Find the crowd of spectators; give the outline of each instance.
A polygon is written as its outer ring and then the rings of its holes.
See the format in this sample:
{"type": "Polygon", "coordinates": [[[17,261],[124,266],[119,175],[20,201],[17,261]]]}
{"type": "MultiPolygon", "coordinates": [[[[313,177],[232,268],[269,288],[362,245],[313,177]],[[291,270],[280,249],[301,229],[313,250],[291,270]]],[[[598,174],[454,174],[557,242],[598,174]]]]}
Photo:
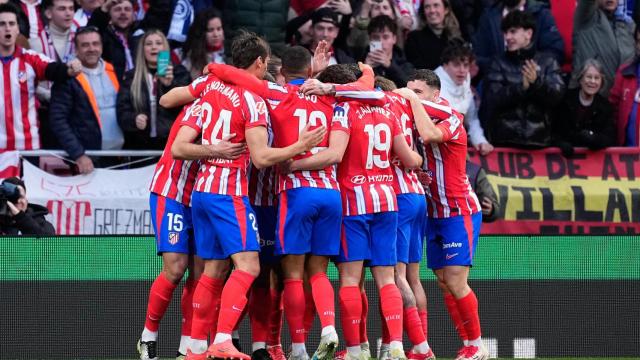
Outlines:
{"type": "Polygon", "coordinates": [[[279,78],[277,55],[289,44],[303,45],[312,52],[320,41],[325,40],[331,48],[331,64],[361,61],[373,66],[375,73],[402,87],[415,69],[434,69],[442,81],[442,95],[459,112],[464,114],[470,144],[485,156],[497,146],[524,148],[559,146],[568,157],[576,146],[597,150],[609,146],[639,146],[640,64],[640,34],[634,23],[640,18],[640,0],[627,0],[188,0],[0,0],[0,56],[3,99],[0,109],[0,150],[58,148],[65,150],[83,174],[93,170],[96,160],[85,156],[85,150],[114,149],[162,149],[177,111],[163,108],[157,101],[164,93],[199,76],[207,62],[229,63],[227,49],[231,38],[242,28],[262,34],[275,51],[269,73],[279,78]],[[171,65],[161,74],[157,71],[159,53],[169,51],[171,65]]]}

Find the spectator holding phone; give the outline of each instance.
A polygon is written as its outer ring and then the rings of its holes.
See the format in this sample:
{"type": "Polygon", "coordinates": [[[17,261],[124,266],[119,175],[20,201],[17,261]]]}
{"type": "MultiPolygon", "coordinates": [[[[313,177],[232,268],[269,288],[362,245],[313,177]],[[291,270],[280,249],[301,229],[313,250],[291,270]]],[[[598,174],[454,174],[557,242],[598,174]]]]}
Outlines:
{"type": "Polygon", "coordinates": [[[6,207],[0,216],[0,235],[19,235],[42,236],[51,236],[55,235],[55,230],[52,224],[44,218],[49,212],[47,208],[43,206],[29,203],[26,196],[26,187],[24,182],[18,177],[12,177],[3,180],[0,186],[3,194],[9,194],[6,200],[2,199],[5,203],[0,203],[0,207],[6,207]]]}
{"type": "Polygon", "coordinates": [[[163,33],[158,30],[148,30],[140,40],[136,53],[135,68],[125,73],[124,79],[117,99],[117,112],[118,122],[124,133],[125,142],[124,149],[163,149],[168,137],[170,128],[178,114],[179,109],[165,109],[159,105],[159,98],[173,88],[189,84],[190,78],[186,69],[181,65],[170,65],[169,60],[169,44],[163,33]]]}
{"type": "Polygon", "coordinates": [[[347,44],[357,56],[366,53],[369,41],[368,28],[371,19],[381,15],[386,15],[393,19],[397,24],[397,46],[402,47],[407,33],[415,28],[417,23],[412,16],[410,11],[410,7],[400,9],[394,0],[366,0],[362,2],[358,15],[351,21],[351,29],[347,38],[347,44]]]}
{"type": "Polygon", "coordinates": [[[386,15],[379,15],[370,21],[368,27],[368,32],[370,40],[369,51],[366,56],[364,62],[372,67],[376,75],[385,77],[393,81],[399,87],[405,87],[409,76],[414,69],[412,65],[407,61],[403,51],[397,45],[397,24],[393,19],[386,15]]]}

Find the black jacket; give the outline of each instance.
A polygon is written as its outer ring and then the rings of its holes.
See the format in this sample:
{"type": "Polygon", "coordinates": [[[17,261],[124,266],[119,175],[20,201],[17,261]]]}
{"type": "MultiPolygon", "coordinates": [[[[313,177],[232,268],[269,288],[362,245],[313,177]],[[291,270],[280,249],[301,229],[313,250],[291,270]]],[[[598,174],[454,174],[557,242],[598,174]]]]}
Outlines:
{"type": "Polygon", "coordinates": [[[27,210],[19,212],[18,214],[9,218],[7,223],[0,223],[0,233],[7,235],[31,235],[40,236],[55,235],[55,230],[52,224],[45,219],[45,216],[50,212],[43,206],[35,204],[28,204],[27,210]]]}
{"type": "MultiPolygon", "coordinates": [[[[387,68],[381,66],[377,66],[373,69],[375,74],[382,76],[391,80],[400,88],[406,86],[407,80],[408,78],[414,70],[413,66],[406,58],[403,51],[398,47],[394,46],[393,51],[393,55],[391,61],[391,65],[387,68]]],[[[364,63],[364,60],[368,54],[368,50],[362,60],[364,63]]]]}
{"type": "Polygon", "coordinates": [[[558,144],[568,156],[573,152],[571,147],[587,147],[592,150],[597,150],[612,146],[614,146],[616,138],[612,106],[607,99],[599,94],[596,95],[592,103],[588,108],[581,105],[579,98],[579,89],[573,89],[568,91],[562,102],[558,107],[554,124],[555,132],[558,144]]]}
{"type": "MultiPolygon", "coordinates": [[[[122,80],[126,67],[126,57],[124,47],[115,32],[114,28],[110,24],[110,19],[108,14],[97,8],[93,12],[88,22],[87,26],[94,26],[100,29],[103,46],[102,58],[113,65],[119,80],[122,80]]],[[[149,8],[143,20],[134,22],[128,33],[127,42],[131,53],[132,61],[135,61],[136,48],[141,37],[146,30],[153,28],[159,29],[166,34],[171,20],[172,13],[170,0],[151,0],[149,8]]]]}
{"type": "Polygon", "coordinates": [[[560,72],[560,68],[554,57],[546,53],[536,52],[530,47],[514,52],[508,52],[501,56],[494,58],[487,75],[481,112],[484,128],[488,130],[490,142],[497,146],[504,146],[532,148],[552,146],[552,123],[554,110],[563,97],[565,87],[560,72]],[[522,69],[525,59],[533,59],[540,68],[536,81],[526,91],[523,86],[523,80],[522,69]]]}
{"type": "Polygon", "coordinates": [[[100,150],[102,146],[101,130],[96,116],[91,106],[87,95],[79,83],[76,79],[68,79],[67,81],[54,83],[51,93],[54,100],[50,105],[49,122],[51,129],[60,147],[65,150],[71,159],[76,159],[83,155],[86,150],[100,150]]]}
{"type": "MultiPolygon", "coordinates": [[[[135,124],[135,119],[137,115],[141,113],[146,114],[150,122],[150,105],[148,101],[144,103],[144,107],[138,113],[134,107],[131,95],[131,85],[134,75],[135,69],[126,72],[118,94],[117,105],[117,112],[118,122],[124,134],[125,142],[124,149],[152,149],[163,150],[166,143],[171,126],[178,115],[181,109],[180,107],[169,109],[163,108],[157,103],[157,137],[153,138],[150,137],[150,124],[143,130],[139,130],[135,124]]],[[[158,80],[157,85],[156,102],[166,93],[174,87],[184,86],[190,84],[190,77],[188,71],[181,65],[173,64],[173,70],[174,78],[170,86],[165,86],[158,80]]],[[[143,82],[142,91],[143,98],[148,99],[149,95],[147,86],[143,82]]]]}
{"type": "Polygon", "coordinates": [[[488,214],[482,213],[482,222],[492,222],[498,219],[500,212],[500,204],[498,201],[497,196],[492,187],[487,177],[485,170],[480,165],[466,160],[466,172],[473,190],[476,194],[480,202],[487,198],[492,202],[493,207],[491,213],[488,214]]]}
{"type": "Polygon", "coordinates": [[[409,33],[406,41],[404,47],[408,61],[411,62],[416,69],[428,69],[435,70],[441,63],[441,55],[451,38],[445,29],[439,38],[427,25],[421,30],[416,30],[409,33]]]}

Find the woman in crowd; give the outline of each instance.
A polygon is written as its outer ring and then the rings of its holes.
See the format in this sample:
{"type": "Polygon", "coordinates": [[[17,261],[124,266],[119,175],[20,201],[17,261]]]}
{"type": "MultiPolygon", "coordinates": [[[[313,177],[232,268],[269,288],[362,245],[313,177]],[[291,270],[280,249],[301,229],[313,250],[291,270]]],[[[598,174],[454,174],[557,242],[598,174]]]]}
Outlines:
{"type": "Polygon", "coordinates": [[[187,38],[182,50],[183,58],[182,65],[189,71],[192,78],[196,78],[201,75],[204,67],[209,63],[225,63],[224,44],[224,33],[221,13],[216,8],[210,8],[197,14],[193,24],[190,28],[187,38]]]}
{"type": "Polygon", "coordinates": [[[158,104],[161,96],[173,88],[189,84],[190,80],[187,70],[181,65],[168,65],[163,75],[157,74],[158,54],[162,51],[169,51],[168,41],[162,32],[158,30],[148,30],[141,38],[136,51],[135,68],[126,72],[118,95],[117,106],[118,121],[124,133],[125,141],[124,149],[163,149],[168,137],[170,128],[180,109],[165,109],[158,104]]]}
{"type": "Polygon", "coordinates": [[[426,24],[421,30],[416,30],[409,33],[405,46],[407,59],[418,69],[435,69],[440,65],[441,55],[444,49],[448,44],[451,39],[461,37],[459,24],[451,8],[450,0],[423,0],[419,12],[426,24]]]}
{"type": "Polygon", "coordinates": [[[573,147],[587,147],[592,150],[598,150],[615,145],[615,131],[612,106],[606,98],[599,94],[603,84],[604,78],[602,65],[596,59],[588,59],[583,66],[578,77],[579,87],[568,91],[558,109],[555,123],[557,128],[554,132],[558,138],[558,145],[566,156],[573,154],[573,147]]]}

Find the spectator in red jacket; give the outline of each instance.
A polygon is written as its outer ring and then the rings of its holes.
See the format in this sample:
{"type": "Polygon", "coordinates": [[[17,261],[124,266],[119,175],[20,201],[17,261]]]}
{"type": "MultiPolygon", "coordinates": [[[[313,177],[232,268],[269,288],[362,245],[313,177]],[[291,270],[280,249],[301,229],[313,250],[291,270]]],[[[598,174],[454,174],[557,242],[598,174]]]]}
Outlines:
{"type": "Polygon", "coordinates": [[[610,93],[609,100],[612,104],[614,109],[614,118],[616,122],[617,137],[616,138],[618,146],[632,146],[636,147],[640,146],[640,113],[638,104],[640,103],[640,88],[639,83],[640,71],[640,31],[637,27],[634,34],[635,38],[636,57],[630,62],[620,67],[616,74],[613,87],[610,93]]]}

